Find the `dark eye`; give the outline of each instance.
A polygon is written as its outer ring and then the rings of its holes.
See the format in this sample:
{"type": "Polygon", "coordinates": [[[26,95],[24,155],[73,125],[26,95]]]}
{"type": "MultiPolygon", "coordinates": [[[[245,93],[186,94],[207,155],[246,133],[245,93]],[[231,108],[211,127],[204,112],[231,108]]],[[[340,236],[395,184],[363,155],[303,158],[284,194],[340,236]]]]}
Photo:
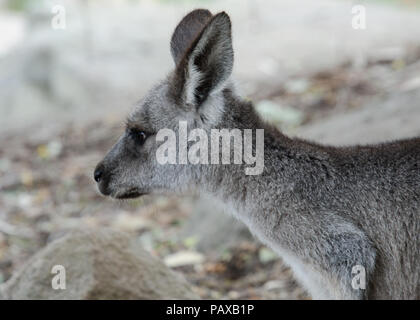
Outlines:
{"type": "Polygon", "coordinates": [[[148,135],[146,134],[147,133],[138,129],[132,128],[129,132],[130,137],[133,139],[136,144],[142,145],[145,141],[146,140],[148,135]]]}

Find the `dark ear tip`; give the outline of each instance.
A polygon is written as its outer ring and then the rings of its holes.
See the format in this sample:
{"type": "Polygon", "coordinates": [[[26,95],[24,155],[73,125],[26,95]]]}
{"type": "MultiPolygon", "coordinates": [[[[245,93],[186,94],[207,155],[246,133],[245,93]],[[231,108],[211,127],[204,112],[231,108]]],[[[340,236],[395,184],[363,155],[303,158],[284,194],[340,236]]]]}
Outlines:
{"type": "Polygon", "coordinates": [[[217,14],[215,15],[220,15],[228,18],[229,20],[229,15],[224,11],[222,11],[217,14]]]}
{"type": "Polygon", "coordinates": [[[192,19],[192,18],[199,19],[199,20],[203,19],[203,20],[211,18],[213,16],[211,12],[209,10],[200,8],[198,9],[193,10],[184,16],[183,20],[192,19]]]}
{"type": "Polygon", "coordinates": [[[221,11],[223,12],[218,13],[214,16],[212,20],[215,21],[220,21],[220,23],[225,24],[229,24],[227,25],[231,26],[231,21],[229,16],[225,11],[221,11]]]}
{"type": "Polygon", "coordinates": [[[172,55],[176,65],[177,65],[193,41],[211,19],[213,17],[210,11],[206,9],[195,9],[182,18],[176,27],[171,38],[170,46],[172,55]]]}

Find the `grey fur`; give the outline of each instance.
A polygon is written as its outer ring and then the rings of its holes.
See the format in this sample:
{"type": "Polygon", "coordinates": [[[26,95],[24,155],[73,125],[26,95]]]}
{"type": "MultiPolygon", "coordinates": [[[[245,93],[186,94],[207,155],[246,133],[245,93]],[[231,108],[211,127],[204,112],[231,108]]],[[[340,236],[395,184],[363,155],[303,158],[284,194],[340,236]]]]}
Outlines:
{"type": "MultiPolygon", "coordinates": [[[[201,11],[206,26],[189,36],[191,45],[185,46],[185,38],[175,34],[173,38],[183,38],[182,46],[189,47],[184,55],[174,54],[176,68],[167,78],[151,90],[129,117],[126,132],[98,166],[103,174],[98,186],[102,193],[118,198],[135,196],[151,192],[187,192],[192,190],[210,194],[227,204],[235,216],[242,220],[256,236],[273,249],[291,266],[296,276],[314,298],[357,299],[420,299],[420,138],[376,145],[339,148],[323,146],[303,140],[289,138],[260,120],[252,105],[237,96],[228,77],[233,63],[229,18],[224,12],[210,18],[201,11]],[[189,129],[202,128],[207,131],[214,128],[264,129],[265,166],[262,175],[245,176],[243,165],[159,165],[155,156],[158,145],[153,135],[161,128],[176,129],[180,120],[187,121],[189,129]],[[192,82],[189,60],[199,42],[201,61],[210,62],[196,66],[208,81],[203,100],[188,101],[184,91],[188,83],[192,92],[203,90],[202,81],[192,82]],[[367,286],[364,290],[352,288],[352,268],[355,264],[366,268],[367,286]],[[142,146],[136,145],[129,133],[134,126],[148,133],[149,137],[142,146]]],[[[189,18],[201,18],[192,11],[189,18]]]]}

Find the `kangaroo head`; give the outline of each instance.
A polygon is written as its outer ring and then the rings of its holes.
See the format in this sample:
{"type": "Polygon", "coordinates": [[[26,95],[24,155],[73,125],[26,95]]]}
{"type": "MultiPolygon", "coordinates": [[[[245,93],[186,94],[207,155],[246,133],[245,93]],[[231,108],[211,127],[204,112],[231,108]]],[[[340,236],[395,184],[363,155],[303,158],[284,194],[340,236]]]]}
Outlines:
{"type": "Polygon", "coordinates": [[[179,190],[190,185],[192,177],[197,175],[189,165],[161,165],[157,160],[156,153],[161,142],[157,141],[157,134],[162,128],[178,132],[181,120],[188,124],[188,130],[199,128],[205,130],[221,126],[222,119],[234,119],[234,116],[226,116],[226,113],[235,112],[226,107],[226,91],[232,92],[230,77],[233,65],[233,54],[231,34],[231,24],[229,16],[224,12],[214,15],[207,10],[199,9],[191,12],[180,21],[173,34],[170,45],[175,68],[166,79],[155,86],[142,100],[129,115],[125,132],[95,169],[94,177],[102,194],[118,198],[130,198],[154,191],[179,190]]]}

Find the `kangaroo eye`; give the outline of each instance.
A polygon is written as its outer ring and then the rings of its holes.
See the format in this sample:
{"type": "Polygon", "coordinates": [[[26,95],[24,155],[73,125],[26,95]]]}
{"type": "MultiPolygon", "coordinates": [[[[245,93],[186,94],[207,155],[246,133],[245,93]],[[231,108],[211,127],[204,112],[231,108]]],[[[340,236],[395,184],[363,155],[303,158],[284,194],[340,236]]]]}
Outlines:
{"type": "Polygon", "coordinates": [[[135,142],[137,144],[142,145],[145,141],[147,139],[147,135],[145,132],[138,129],[130,129],[129,133],[132,138],[135,142]]]}

